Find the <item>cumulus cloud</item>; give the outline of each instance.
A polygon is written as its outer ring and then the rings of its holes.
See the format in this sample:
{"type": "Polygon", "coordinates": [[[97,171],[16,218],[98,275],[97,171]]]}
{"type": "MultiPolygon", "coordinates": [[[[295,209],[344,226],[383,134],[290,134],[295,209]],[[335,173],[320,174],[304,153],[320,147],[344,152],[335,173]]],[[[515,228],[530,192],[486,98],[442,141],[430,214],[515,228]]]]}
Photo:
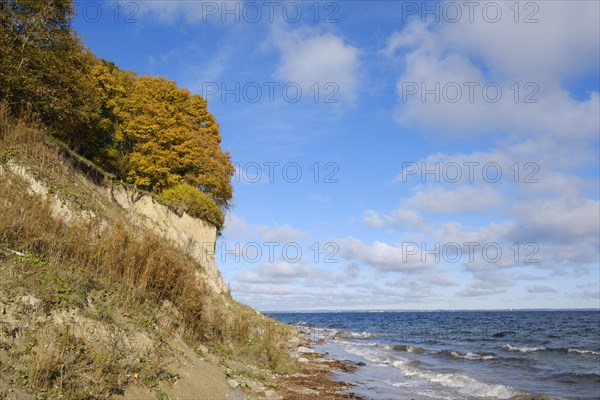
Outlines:
{"type": "MultiPolygon", "coordinates": [[[[518,5],[522,11],[518,23],[514,23],[514,15],[506,15],[497,23],[490,23],[479,17],[474,23],[447,24],[437,37],[443,40],[444,45],[466,54],[483,58],[488,66],[493,66],[495,74],[512,78],[523,79],[534,77],[545,84],[560,83],[566,76],[593,71],[599,66],[600,28],[597,18],[600,12],[599,2],[579,1],[568,2],[543,2],[535,3],[538,9],[532,16],[534,23],[521,23],[527,15],[535,11],[529,8],[525,9],[526,2],[522,2],[518,5]],[[590,40],[580,40],[583,36],[590,40]]],[[[506,6],[502,12],[510,13],[506,6]]]]}
{"type": "Polygon", "coordinates": [[[433,267],[436,263],[435,258],[431,256],[428,257],[422,253],[422,248],[418,245],[412,242],[405,242],[394,245],[380,241],[375,241],[369,246],[362,241],[353,237],[345,238],[335,240],[339,246],[339,250],[340,257],[367,265],[379,270],[383,271],[404,272],[413,273],[433,267]]]}
{"type": "Polygon", "coordinates": [[[298,83],[304,92],[315,94],[315,82],[320,90],[319,101],[325,101],[327,95],[332,100],[343,100],[352,104],[356,98],[359,87],[360,53],[358,48],[348,43],[341,37],[329,32],[322,32],[320,29],[306,26],[293,30],[280,24],[274,24],[270,41],[280,54],[280,61],[275,72],[278,79],[288,82],[298,83]]]}
{"type": "Polygon", "coordinates": [[[299,240],[305,238],[307,234],[299,230],[294,228],[287,224],[284,225],[273,227],[261,225],[257,228],[258,232],[263,239],[267,241],[288,242],[299,240]]]}
{"type": "Polygon", "coordinates": [[[419,211],[400,205],[399,207],[388,213],[383,213],[373,210],[368,210],[363,214],[362,219],[363,223],[372,228],[391,227],[402,230],[416,230],[425,229],[426,225],[425,220],[419,211]]]}
{"type": "Polygon", "coordinates": [[[372,228],[380,228],[384,226],[384,222],[379,212],[378,212],[374,210],[368,210],[363,214],[362,219],[363,223],[372,228]]]}
{"type": "Polygon", "coordinates": [[[553,134],[543,137],[514,140],[506,139],[489,151],[474,151],[466,153],[450,153],[440,152],[431,154],[422,159],[404,163],[403,167],[392,181],[396,184],[413,184],[426,183],[455,188],[460,184],[472,184],[504,189],[511,184],[518,184],[521,190],[538,190],[557,195],[578,194],[588,184],[587,180],[581,178],[577,174],[581,167],[598,164],[597,155],[593,147],[574,140],[558,140],[553,134]],[[496,176],[499,171],[500,177],[496,176]]]}
{"type": "Polygon", "coordinates": [[[528,293],[552,293],[556,292],[556,290],[550,287],[546,286],[528,286],[526,289],[528,293]]]}
{"type": "Polygon", "coordinates": [[[515,23],[511,18],[503,18],[499,23],[490,23],[481,18],[472,23],[463,18],[460,22],[435,25],[413,20],[402,30],[391,35],[383,52],[392,62],[402,62],[405,68],[397,83],[400,105],[397,109],[398,120],[405,124],[417,124],[436,129],[437,133],[454,135],[475,134],[494,134],[500,131],[519,131],[528,136],[553,131],[565,137],[594,139],[598,130],[597,112],[599,103],[597,92],[591,93],[586,101],[576,101],[563,86],[575,73],[592,73],[597,70],[600,56],[599,29],[597,19],[599,4],[595,2],[539,2],[539,22],[534,24],[515,23]],[[424,89],[431,90],[438,94],[437,98],[432,94],[423,97],[424,89]],[[589,37],[590,41],[582,41],[580,37],[589,37]],[[464,85],[472,81],[475,86],[464,85]]]}
{"type": "Polygon", "coordinates": [[[499,191],[491,187],[486,187],[478,188],[470,186],[460,186],[453,190],[449,190],[438,186],[439,187],[429,187],[424,190],[420,190],[404,202],[404,205],[414,209],[420,209],[426,211],[432,211],[441,213],[456,214],[475,212],[488,211],[496,209],[502,204],[503,196],[499,191]]]}
{"type": "Polygon", "coordinates": [[[472,213],[497,211],[505,202],[501,192],[491,187],[456,186],[452,189],[429,185],[430,186],[417,188],[412,196],[402,200],[396,208],[389,212],[380,212],[370,209],[363,213],[362,222],[369,227],[377,229],[386,227],[422,233],[433,228],[427,221],[424,214],[428,212],[433,212],[452,215],[472,213]]]}
{"type": "MultiPolygon", "coordinates": [[[[469,153],[435,153],[410,165],[396,177],[395,183],[413,184],[413,196],[401,200],[399,208],[421,214],[427,241],[443,243],[457,242],[498,243],[503,251],[503,257],[492,265],[478,251],[474,260],[467,265],[467,272],[479,268],[510,268],[521,265],[529,265],[548,275],[589,272],[600,258],[600,203],[597,199],[597,178],[581,175],[582,167],[597,169],[597,156],[592,155],[594,147],[584,148],[581,142],[549,136],[514,142],[506,140],[504,144],[488,151],[476,151],[469,153]],[[423,184],[423,177],[414,169],[431,169],[436,165],[442,166],[451,164],[462,166],[463,178],[454,184],[442,179],[438,184],[423,184]],[[502,177],[497,183],[486,180],[481,167],[495,163],[502,171],[502,177]],[[460,213],[475,217],[477,222],[470,226],[463,223],[460,213]],[[433,219],[431,212],[448,211],[448,220],[433,219]],[[467,166],[471,163],[477,163],[471,180],[467,179],[467,166]],[[492,215],[494,220],[485,223],[492,215]]],[[[370,210],[363,220],[374,227],[383,228],[390,220],[383,217],[391,214],[370,210]]],[[[491,292],[485,288],[466,292],[472,295],[491,292]]],[[[489,280],[482,276],[483,281],[496,279],[490,276],[489,280]]]]}
{"type": "Polygon", "coordinates": [[[554,238],[559,241],[578,241],[588,238],[600,238],[600,201],[583,198],[567,198],[565,199],[548,199],[527,201],[514,206],[517,212],[525,223],[524,229],[528,230],[530,235],[539,239],[554,238]]]}
{"type": "Polygon", "coordinates": [[[261,240],[269,242],[286,243],[292,243],[303,239],[307,237],[307,233],[292,227],[287,224],[271,226],[260,224],[251,224],[244,218],[231,213],[226,216],[224,235],[230,235],[236,238],[252,240],[261,240]]]}
{"type": "Polygon", "coordinates": [[[332,275],[323,269],[312,267],[298,263],[278,262],[263,264],[241,274],[237,277],[237,281],[242,282],[258,284],[289,283],[299,280],[303,280],[309,278],[316,278],[320,280],[332,280],[332,275]]]}

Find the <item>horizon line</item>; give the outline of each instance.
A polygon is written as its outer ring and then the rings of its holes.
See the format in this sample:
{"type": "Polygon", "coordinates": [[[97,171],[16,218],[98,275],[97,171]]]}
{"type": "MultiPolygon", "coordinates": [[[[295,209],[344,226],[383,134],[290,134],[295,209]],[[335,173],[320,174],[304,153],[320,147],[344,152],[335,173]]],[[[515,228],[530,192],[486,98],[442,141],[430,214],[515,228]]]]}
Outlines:
{"type": "Polygon", "coordinates": [[[357,313],[364,312],[368,312],[372,313],[377,312],[470,312],[493,311],[511,312],[526,311],[600,311],[600,307],[589,307],[587,308],[509,308],[487,309],[328,309],[313,309],[299,310],[295,309],[287,310],[258,310],[262,313],[334,313],[353,312],[357,313]]]}

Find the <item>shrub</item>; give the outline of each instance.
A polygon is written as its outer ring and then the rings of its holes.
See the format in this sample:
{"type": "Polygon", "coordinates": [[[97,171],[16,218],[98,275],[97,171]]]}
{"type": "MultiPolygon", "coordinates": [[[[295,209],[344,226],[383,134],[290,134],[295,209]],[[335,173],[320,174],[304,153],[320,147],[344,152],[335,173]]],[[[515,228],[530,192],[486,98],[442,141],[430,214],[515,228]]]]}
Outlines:
{"type": "Polygon", "coordinates": [[[159,198],[170,205],[182,209],[191,216],[204,220],[216,226],[219,231],[224,225],[224,214],[210,195],[187,183],[180,183],[161,192],[159,198]]]}

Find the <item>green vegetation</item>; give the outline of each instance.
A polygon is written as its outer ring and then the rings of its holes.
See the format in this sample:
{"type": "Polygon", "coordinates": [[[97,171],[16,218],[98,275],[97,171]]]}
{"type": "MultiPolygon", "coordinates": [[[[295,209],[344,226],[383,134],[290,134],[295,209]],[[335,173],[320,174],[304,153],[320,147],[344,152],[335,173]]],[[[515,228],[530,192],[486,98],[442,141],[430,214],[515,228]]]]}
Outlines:
{"type": "Polygon", "coordinates": [[[209,222],[216,226],[222,226],[224,222],[222,213],[210,196],[187,183],[180,183],[163,191],[159,197],[165,203],[180,207],[191,216],[199,218],[209,222]]]}
{"type": "Polygon", "coordinates": [[[78,37],[72,32],[70,24],[73,16],[72,2],[68,0],[41,1],[33,0],[0,0],[0,99],[6,99],[13,113],[18,113],[29,107],[37,113],[48,126],[72,132],[89,121],[89,115],[95,104],[89,97],[94,85],[93,81],[88,78],[93,57],[82,45],[78,37]]]}
{"type": "Polygon", "coordinates": [[[208,112],[206,99],[179,87],[173,82],[160,77],[138,76],[134,72],[120,70],[115,64],[98,58],[85,48],[70,25],[73,15],[72,0],[0,0],[0,99],[7,102],[12,116],[31,111],[39,116],[54,137],[62,141],[71,149],[121,180],[155,194],[181,184],[187,184],[202,192],[202,207],[195,209],[188,204],[183,205],[221,229],[225,212],[229,207],[233,193],[230,180],[234,172],[229,153],[221,150],[219,127],[212,114],[208,112]]]}

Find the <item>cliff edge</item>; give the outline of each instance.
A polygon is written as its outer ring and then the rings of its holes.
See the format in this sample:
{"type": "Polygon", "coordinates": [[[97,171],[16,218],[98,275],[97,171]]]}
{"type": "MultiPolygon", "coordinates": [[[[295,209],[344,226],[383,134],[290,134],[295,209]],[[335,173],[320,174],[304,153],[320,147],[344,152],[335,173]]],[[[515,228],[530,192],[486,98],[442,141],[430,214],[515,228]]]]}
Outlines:
{"type": "Polygon", "coordinates": [[[43,127],[32,120],[14,119],[0,106],[0,301],[0,399],[108,399],[215,399],[276,398],[274,374],[296,370],[295,364],[286,351],[293,330],[233,300],[214,260],[214,248],[217,231],[213,226],[167,206],[143,191],[115,182],[88,162],[48,138],[43,127]],[[241,377],[252,383],[241,387],[241,377]]]}

